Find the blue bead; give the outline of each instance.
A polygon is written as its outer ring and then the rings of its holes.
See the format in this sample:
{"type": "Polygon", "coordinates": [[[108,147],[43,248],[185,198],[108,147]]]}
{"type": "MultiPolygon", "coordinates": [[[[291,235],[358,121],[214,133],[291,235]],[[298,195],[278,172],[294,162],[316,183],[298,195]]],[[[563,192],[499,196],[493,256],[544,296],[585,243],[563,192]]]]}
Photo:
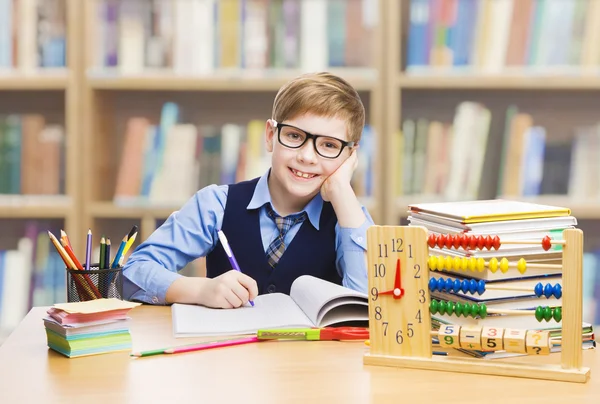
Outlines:
{"type": "Polygon", "coordinates": [[[553,293],[553,288],[551,284],[549,283],[545,285],[544,290],[544,295],[547,299],[548,298],[552,297],[553,293]]]}
{"type": "Polygon", "coordinates": [[[479,280],[477,287],[477,292],[480,296],[481,295],[485,292],[485,282],[483,280],[479,280]]]}
{"type": "Polygon", "coordinates": [[[553,293],[555,298],[558,299],[562,297],[562,286],[559,284],[555,284],[553,288],[553,293]]]}
{"type": "Polygon", "coordinates": [[[461,289],[461,282],[457,279],[454,281],[453,288],[454,293],[458,293],[461,289]]]}
{"type": "Polygon", "coordinates": [[[476,281],[472,279],[469,282],[469,291],[471,294],[475,294],[477,290],[477,281],[476,281]]]}
{"type": "Polygon", "coordinates": [[[463,293],[467,293],[469,289],[468,281],[467,280],[463,280],[461,283],[461,290],[463,293]]]}
{"type": "Polygon", "coordinates": [[[447,278],[444,286],[444,290],[448,292],[451,292],[453,289],[453,280],[449,278],[447,278]]]}
{"type": "Polygon", "coordinates": [[[437,279],[435,278],[431,278],[429,281],[429,289],[432,291],[436,291],[437,289],[437,279]]]}
{"type": "Polygon", "coordinates": [[[539,283],[537,283],[534,288],[535,295],[539,298],[540,297],[543,295],[543,286],[541,282],[539,283]]]}

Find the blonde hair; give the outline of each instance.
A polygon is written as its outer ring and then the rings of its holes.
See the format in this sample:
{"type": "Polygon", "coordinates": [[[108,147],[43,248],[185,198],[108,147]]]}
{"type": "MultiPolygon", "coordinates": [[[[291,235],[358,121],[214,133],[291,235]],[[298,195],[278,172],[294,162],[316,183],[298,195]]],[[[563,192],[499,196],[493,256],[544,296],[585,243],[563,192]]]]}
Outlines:
{"type": "Polygon", "coordinates": [[[301,75],[282,86],[275,97],[272,113],[272,118],[278,122],[282,122],[309,113],[320,116],[343,119],[346,123],[346,127],[348,134],[348,140],[356,142],[360,140],[365,122],[365,111],[364,106],[356,90],[346,81],[340,77],[327,72],[320,72],[301,75]]]}

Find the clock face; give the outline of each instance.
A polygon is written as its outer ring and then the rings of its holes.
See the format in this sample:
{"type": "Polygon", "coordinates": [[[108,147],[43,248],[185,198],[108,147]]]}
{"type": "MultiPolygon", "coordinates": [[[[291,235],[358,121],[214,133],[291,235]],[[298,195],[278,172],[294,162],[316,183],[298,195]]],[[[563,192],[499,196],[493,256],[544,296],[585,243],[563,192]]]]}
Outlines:
{"type": "Polygon", "coordinates": [[[431,357],[431,325],[429,307],[429,293],[428,289],[429,273],[427,265],[428,251],[426,228],[414,226],[371,226],[367,232],[367,252],[368,260],[370,351],[372,355],[413,356],[431,357]]]}

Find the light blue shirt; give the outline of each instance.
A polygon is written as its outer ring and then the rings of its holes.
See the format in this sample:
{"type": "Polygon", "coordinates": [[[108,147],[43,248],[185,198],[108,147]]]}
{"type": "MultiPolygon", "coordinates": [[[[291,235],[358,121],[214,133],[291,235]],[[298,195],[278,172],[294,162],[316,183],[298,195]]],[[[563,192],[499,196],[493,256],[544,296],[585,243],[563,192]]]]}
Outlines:
{"type": "MultiPolygon", "coordinates": [[[[154,304],[165,304],[165,295],[172,282],[182,276],[177,272],[191,261],[209,254],[219,242],[217,232],[222,226],[229,185],[210,185],[200,190],[177,211],[171,214],[167,220],[145,241],[131,255],[124,267],[123,291],[125,299],[141,301],[154,304]]],[[[366,231],[374,223],[366,208],[361,207],[367,220],[358,228],[344,228],[336,224],[336,267],[346,287],[366,293],[368,283],[365,253],[366,249],[366,231]]],[[[265,204],[272,203],[267,181],[269,170],[259,180],[247,209],[259,209],[260,227],[264,252],[279,233],[276,224],[268,215],[265,204]]],[[[319,193],[306,206],[303,211],[307,214],[310,224],[318,230],[323,201],[319,193]]],[[[284,239],[288,246],[301,227],[300,223],[291,227],[284,239]]]]}

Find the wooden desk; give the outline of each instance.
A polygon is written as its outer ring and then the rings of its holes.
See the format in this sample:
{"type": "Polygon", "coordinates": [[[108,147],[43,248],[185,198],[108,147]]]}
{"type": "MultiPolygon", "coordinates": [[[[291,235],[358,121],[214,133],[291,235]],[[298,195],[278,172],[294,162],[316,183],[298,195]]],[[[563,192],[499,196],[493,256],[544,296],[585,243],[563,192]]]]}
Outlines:
{"type": "MultiPolygon", "coordinates": [[[[600,401],[600,359],[595,351],[584,352],[584,365],[592,368],[590,382],[584,384],[389,368],[363,366],[363,352],[367,349],[362,342],[319,342],[277,341],[168,356],[166,355],[132,359],[128,353],[116,353],[69,359],[47,348],[43,322],[44,308],[34,308],[0,348],[0,403],[95,403],[142,403],[169,402],[217,403],[228,402],[242,403],[342,403],[388,402],[403,403],[427,402],[466,403],[596,403],[600,401]]],[[[134,351],[196,342],[202,339],[176,339],[172,337],[170,307],[141,306],[130,311],[133,318],[132,332],[134,351]]],[[[558,363],[560,357],[552,355],[543,359],[558,363]]]]}

